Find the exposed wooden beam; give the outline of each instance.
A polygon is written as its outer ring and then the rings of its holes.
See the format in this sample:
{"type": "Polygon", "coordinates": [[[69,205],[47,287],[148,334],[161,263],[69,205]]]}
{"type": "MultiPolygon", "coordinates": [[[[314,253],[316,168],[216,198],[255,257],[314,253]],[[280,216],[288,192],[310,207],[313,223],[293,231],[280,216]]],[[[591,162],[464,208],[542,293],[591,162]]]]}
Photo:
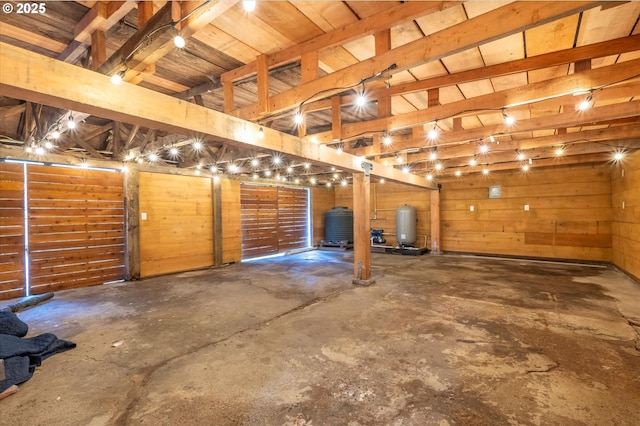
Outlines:
{"type": "MultiPolygon", "coordinates": [[[[546,99],[568,95],[621,82],[628,79],[637,77],[637,71],[640,66],[640,59],[636,59],[571,75],[538,82],[451,103],[392,117],[346,124],[342,128],[342,138],[347,139],[369,133],[396,130],[455,116],[477,115],[478,110],[498,110],[502,108],[542,101],[546,99]]],[[[318,139],[326,139],[329,135],[325,134],[315,135],[318,139]]],[[[588,111],[576,112],[576,117],[580,114],[593,114],[588,111]]]]}
{"type": "MultiPolygon", "coordinates": [[[[509,4],[469,20],[406,44],[313,81],[275,95],[270,98],[271,112],[276,113],[295,107],[302,101],[331,96],[344,90],[339,88],[358,85],[362,80],[383,72],[395,73],[457,53],[498,39],[510,35],[598,6],[602,2],[577,2],[517,2],[509,4]],[[391,70],[386,68],[395,63],[395,68],[391,70]]],[[[234,114],[240,118],[254,119],[260,117],[255,104],[235,110],[234,114]]]]}
{"type": "MultiPolygon", "coordinates": [[[[300,59],[305,53],[314,52],[340,45],[359,38],[390,28],[395,25],[415,19],[419,17],[459,5],[462,2],[406,2],[388,10],[358,21],[312,39],[275,53],[269,56],[267,61],[270,68],[300,59]]],[[[222,75],[222,80],[235,82],[256,73],[256,62],[252,62],[228,72],[222,75]]]]}
{"type": "MultiPolygon", "coordinates": [[[[255,137],[260,126],[237,118],[140,87],[128,84],[117,86],[111,85],[108,77],[4,43],[0,43],[0,89],[6,96],[38,102],[60,108],[76,110],[112,120],[118,120],[153,129],[194,136],[211,136],[232,145],[264,151],[276,152],[351,171],[361,171],[361,159],[348,154],[339,154],[333,149],[322,145],[314,144],[269,128],[264,128],[264,140],[255,137]],[[73,84],[81,80],[84,85],[73,84]],[[93,87],[88,92],[84,87],[93,87]]],[[[411,185],[427,188],[433,188],[430,183],[421,178],[404,174],[400,171],[375,163],[372,173],[377,176],[411,185]]]]}

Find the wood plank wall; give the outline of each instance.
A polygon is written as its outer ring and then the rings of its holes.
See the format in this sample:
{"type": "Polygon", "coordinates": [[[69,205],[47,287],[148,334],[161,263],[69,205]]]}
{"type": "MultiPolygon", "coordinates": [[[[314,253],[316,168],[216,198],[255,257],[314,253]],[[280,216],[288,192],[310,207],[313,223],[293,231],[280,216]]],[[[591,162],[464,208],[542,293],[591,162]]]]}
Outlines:
{"type": "Polygon", "coordinates": [[[336,200],[335,191],[333,188],[319,187],[313,187],[311,193],[312,228],[312,245],[318,245],[319,241],[324,240],[325,238],[324,213],[334,207],[336,200]]]}
{"type": "MultiPolygon", "coordinates": [[[[415,207],[418,221],[416,228],[417,240],[415,246],[422,247],[429,246],[430,222],[430,190],[394,183],[371,183],[371,228],[376,229],[383,229],[387,245],[397,245],[396,236],[396,212],[397,208],[407,205],[415,207]]],[[[335,191],[335,205],[348,207],[353,210],[353,196],[352,187],[338,187],[335,191]]]]}
{"type": "Polygon", "coordinates": [[[605,164],[560,167],[532,168],[528,174],[518,171],[493,172],[488,176],[468,176],[456,179],[442,180],[441,202],[442,238],[442,249],[446,251],[597,261],[612,261],[612,222],[610,166],[605,164]],[[488,186],[498,185],[502,186],[502,199],[488,199],[488,186]],[[525,212],[524,205],[529,205],[529,210],[525,212]],[[470,206],[474,206],[474,211],[470,211],[470,206]]]}
{"type": "Polygon", "coordinates": [[[31,294],[37,294],[52,291],[99,284],[124,279],[124,260],[125,244],[124,221],[124,185],[122,173],[49,166],[28,165],[27,172],[29,250],[30,263],[29,268],[31,294]]]}
{"type": "Polygon", "coordinates": [[[141,216],[146,213],[146,220],[141,217],[140,224],[140,265],[141,277],[145,277],[206,267],[214,265],[213,248],[213,210],[211,178],[197,177],[141,172],[139,187],[139,200],[141,216]]]}
{"type": "Polygon", "coordinates": [[[8,299],[25,295],[25,283],[24,260],[25,256],[24,231],[24,166],[20,164],[12,164],[0,162],[0,299],[8,299]]]}
{"type": "Polygon", "coordinates": [[[640,150],[632,155],[624,159],[622,163],[615,166],[611,173],[613,216],[613,263],[640,281],[640,150]]]}
{"type": "Polygon", "coordinates": [[[241,222],[240,183],[241,182],[235,180],[219,179],[218,183],[221,187],[222,207],[222,240],[223,253],[222,258],[223,263],[230,263],[242,261],[241,222]]]}

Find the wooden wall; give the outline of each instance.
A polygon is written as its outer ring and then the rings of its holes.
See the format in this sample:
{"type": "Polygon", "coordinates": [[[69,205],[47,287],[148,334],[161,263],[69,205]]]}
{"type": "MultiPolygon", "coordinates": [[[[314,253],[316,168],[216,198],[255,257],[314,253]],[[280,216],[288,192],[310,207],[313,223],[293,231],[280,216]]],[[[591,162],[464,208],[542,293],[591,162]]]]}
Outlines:
{"type": "MultiPolygon", "coordinates": [[[[415,246],[420,247],[429,246],[430,222],[430,190],[394,183],[371,183],[371,228],[376,229],[383,229],[387,245],[396,245],[396,209],[405,205],[416,207],[417,219],[417,225],[416,229],[417,239],[415,246]]],[[[353,197],[352,186],[345,187],[338,187],[335,191],[335,205],[348,207],[353,210],[353,197]]]]}
{"type": "Polygon", "coordinates": [[[212,186],[210,178],[205,178],[154,173],[141,172],[139,186],[139,207],[141,215],[140,226],[140,276],[144,277],[194,269],[213,265],[213,221],[212,186]],[[146,221],[141,217],[146,213],[146,221]]]}
{"type": "Polygon", "coordinates": [[[640,281],[640,151],[624,159],[622,163],[613,168],[611,173],[613,216],[613,263],[640,281]]]}
{"type": "Polygon", "coordinates": [[[24,166],[20,164],[11,164],[0,161],[0,300],[25,296],[25,262],[24,191],[24,166]]]}
{"type": "Polygon", "coordinates": [[[493,172],[488,176],[470,176],[442,181],[441,204],[441,217],[442,247],[444,251],[496,254],[519,256],[597,261],[612,261],[612,220],[610,164],[542,168],[532,168],[528,174],[518,171],[493,172]],[[488,199],[488,186],[498,185],[502,186],[502,199],[488,199]],[[525,211],[524,205],[529,205],[529,211],[525,211]],[[470,211],[470,206],[474,206],[474,211],[470,211]]]}
{"type": "Polygon", "coordinates": [[[318,242],[325,239],[324,214],[327,210],[332,209],[335,205],[335,193],[333,188],[319,187],[313,187],[311,193],[312,226],[312,245],[317,245],[318,242]]]}
{"type": "Polygon", "coordinates": [[[221,179],[217,182],[221,185],[222,209],[222,247],[223,251],[222,258],[223,263],[239,262],[242,258],[241,227],[240,181],[221,179]]]}

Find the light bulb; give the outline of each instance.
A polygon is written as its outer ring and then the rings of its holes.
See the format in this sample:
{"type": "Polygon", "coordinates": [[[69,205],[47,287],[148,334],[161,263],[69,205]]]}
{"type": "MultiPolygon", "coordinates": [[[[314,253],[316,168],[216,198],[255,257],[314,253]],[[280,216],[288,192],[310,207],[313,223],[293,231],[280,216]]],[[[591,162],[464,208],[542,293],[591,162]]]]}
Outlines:
{"type": "Polygon", "coordinates": [[[529,169],[529,165],[526,164],[522,166],[522,170],[524,171],[528,171],[529,169]]]}
{"type": "Polygon", "coordinates": [[[480,148],[480,152],[483,153],[487,153],[489,149],[487,145],[481,145],[480,148]]]}
{"type": "Polygon", "coordinates": [[[76,125],[75,120],[74,122],[71,116],[67,122],[67,127],[70,129],[75,129],[76,127],[76,125]]]}
{"type": "Polygon", "coordinates": [[[228,166],[228,171],[232,173],[234,173],[238,172],[239,168],[236,164],[233,163],[228,166]]]}
{"type": "Polygon", "coordinates": [[[470,160],[469,165],[472,166],[476,166],[477,164],[477,160],[474,158],[470,160]]]}
{"type": "Polygon", "coordinates": [[[59,138],[60,137],[60,133],[58,129],[54,130],[51,134],[51,137],[55,139],[59,138]]]}
{"type": "Polygon", "coordinates": [[[518,157],[517,155],[518,160],[523,161],[525,159],[525,155],[521,153],[518,153],[518,157]]]}
{"type": "Polygon", "coordinates": [[[590,94],[585,100],[580,103],[579,108],[579,109],[583,111],[590,108],[592,97],[590,94]]]}
{"type": "Polygon", "coordinates": [[[125,73],[124,69],[123,71],[119,71],[119,72],[111,76],[111,83],[115,85],[119,85],[122,81],[125,74],[125,73]]]}
{"type": "Polygon", "coordinates": [[[294,118],[295,123],[298,124],[298,125],[303,123],[303,117],[301,112],[297,112],[294,118]]]}
{"type": "Polygon", "coordinates": [[[410,172],[410,168],[408,166],[404,166],[402,170],[404,174],[408,174],[410,172]]]}
{"type": "Polygon", "coordinates": [[[361,92],[357,98],[356,101],[356,105],[359,107],[363,107],[366,103],[366,98],[364,92],[361,92]]]}
{"type": "Polygon", "coordinates": [[[271,172],[270,170],[266,170],[264,173],[265,177],[270,177],[272,173],[271,172]]]}
{"type": "Polygon", "coordinates": [[[434,151],[432,151],[429,156],[429,159],[432,160],[432,161],[437,159],[437,153],[434,151]]]}
{"type": "Polygon", "coordinates": [[[515,119],[513,116],[504,114],[503,115],[505,123],[506,124],[509,126],[515,124],[515,119]]]}
{"type": "Polygon", "coordinates": [[[439,171],[443,169],[443,167],[441,163],[437,163],[435,166],[435,169],[439,171]]]}
{"type": "Polygon", "coordinates": [[[482,175],[488,175],[489,173],[489,169],[484,168],[482,173],[484,174],[482,175]]]}
{"type": "Polygon", "coordinates": [[[263,139],[265,135],[264,134],[264,130],[262,126],[261,126],[258,131],[258,137],[259,139],[263,139]]]}
{"type": "Polygon", "coordinates": [[[401,156],[397,156],[399,157],[396,157],[396,162],[400,164],[403,163],[403,158],[401,156]]]}
{"type": "Polygon", "coordinates": [[[46,141],[44,146],[45,146],[46,150],[47,148],[48,150],[53,148],[53,144],[49,141],[46,141]]]}
{"type": "Polygon", "coordinates": [[[616,152],[614,155],[614,159],[615,161],[619,161],[623,159],[624,158],[624,154],[621,152],[616,152]]]}
{"type": "Polygon", "coordinates": [[[439,134],[438,129],[434,126],[433,128],[428,131],[428,139],[433,140],[437,139],[439,134]]]}
{"type": "Polygon", "coordinates": [[[210,171],[213,173],[216,173],[218,170],[217,166],[213,165],[210,167],[210,171]]]}
{"type": "Polygon", "coordinates": [[[42,155],[46,152],[44,148],[40,146],[39,146],[35,148],[35,153],[38,155],[42,155]]]}
{"type": "Polygon", "coordinates": [[[148,158],[150,162],[154,162],[158,160],[158,156],[154,153],[152,153],[148,155],[148,158]]]}
{"type": "Polygon", "coordinates": [[[342,186],[347,186],[347,182],[346,180],[342,180],[341,183],[342,186]]]}
{"type": "Polygon", "coordinates": [[[170,155],[175,157],[179,155],[179,149],[177,147],[173,147],[171,148],[170,149],[170,155]]]}
{"type": "Polygon", "coordinates": [[[178,35],[176,35],[173,40],[174,41],[174,45],[179,48],[184,48],[186,44],[185,40],[182,36],[178,35]]]}
{"type": "Polygon", "coordinates": [[[316,183],[316,179],[314,178],[310,178],[310,183],[313,185],[317,184],[316,183]]]}
{"type": "Polygon", "coordinates": [[[392,142],[391,137],[387,135],[383,137],[383,145],[386,146],[390,146],[392,142]]]}
{"type": "Polygon", "coordinates": [[[251,160],[251,166],[254,167],[258,167],[260,163],[258,159],[256,158],[255,158],[251,160]]]}
{"type": "Polygon", "coordinates": [[[305,169],[309,169],[311,165],[310,163],[305,163],[304,166],[305,169]]]}
{"type": "Polygon", "coordinates": [[[202,142],[199,141],[195,141],[192,145],[193,149],[196,151],[200,151],[203,147],[203,146],[202,142]]]}
{"type": "Polygon", "coordinates": [[[563,148],[560,147],[555,150],[555,155],[557,156],[561,156],[564,152],[563,148]]]}
{"type": "Polygon", "coordinates": [[[337,150],[337,154],[341,154],[343,153],[343,149],[342,147],[338,147],[337,150]]]}
{"type": "Polygon", "coordinates": [[[460,175],[461,177],[461,172],[460,170],[456,170],[455,172],[455,176],[459,177],[460,175]]]}
{"type": "Polygon", "coordinates": [[[432,174],[428,174],[427,173],[426,178],[428,181],[432,181],[433,180],[433,176],[432,174]]]}
{"type": "Polygon", "coordinates": [[[379,181],[379,183],[384,184],[385,181],[382,177],[379,181]]]}
{"type": "Polygon", "coordinates": [[[252,12],[255,10],[257,2],[254,0],[245,0],[242,2],[244,10],[247,12],[252,12]]]}

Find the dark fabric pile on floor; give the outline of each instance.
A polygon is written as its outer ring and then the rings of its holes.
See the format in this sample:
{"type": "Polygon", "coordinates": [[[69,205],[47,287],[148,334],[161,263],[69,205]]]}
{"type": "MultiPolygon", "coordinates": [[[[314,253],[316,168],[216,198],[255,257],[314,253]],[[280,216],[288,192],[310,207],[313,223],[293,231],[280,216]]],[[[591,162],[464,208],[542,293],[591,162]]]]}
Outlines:
{"type": "Polygon", "coordinates": [[[0,393],[13,386],[31,379],[36,367],[40,366],[42,361],[55,354],[74,348],[77,344],[57,338],[54,334],[46,333],[33,337],[25,338],[28,331],[28,325],[22,321],[12,312],[0,311],[0,393]]]}

